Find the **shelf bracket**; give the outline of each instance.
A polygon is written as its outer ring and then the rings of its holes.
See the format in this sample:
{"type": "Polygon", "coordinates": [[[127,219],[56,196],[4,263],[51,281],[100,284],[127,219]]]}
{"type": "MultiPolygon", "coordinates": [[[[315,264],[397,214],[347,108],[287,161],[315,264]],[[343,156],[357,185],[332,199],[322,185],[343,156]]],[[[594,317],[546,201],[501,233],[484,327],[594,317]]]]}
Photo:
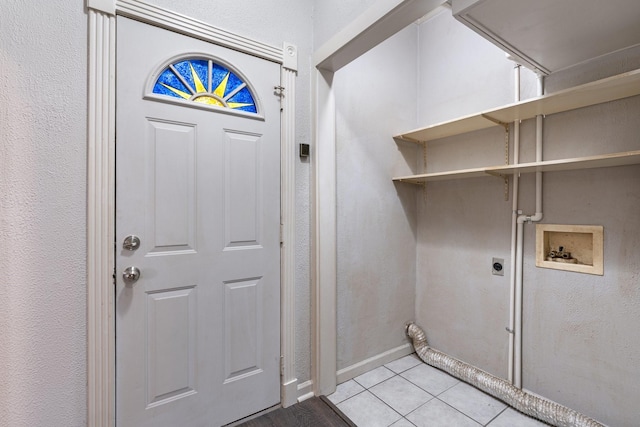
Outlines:
{"type": "Polygon", "coordinates": [[[509,201],[509,181],[508,177],[505,176],[504,179],[504,201],[507,202],[509,201]]]}
{"type": "Polygon", "coordinates": [[[395,182],[397,182],[414,185],[420,186],[424,186],[425,184],[425,182],[421,181],[415,181],[400,179],[394,179],[395,182]]]}
{"type": "MultiPolygon", "coordinates": [[[[423,150],[423,173],[427,173],[427,141],[420,141],[421,146],[422,144],[423,150]]],[[[426,202],[427,198],[427,190],[426,181],[422,183],[422,185],[423,201],[426,202]]]]}
{"type": "Polygon", "coordinates": [[[482,117],[490,121],[506,128],[508,128],[509,124],[510,123],[503,122],[490,116],[486,114],[481,114],[482,117]]]}
{"type": "Polygon", "coordinates": [[[484,172],[492,176],[493,176],[500,178],[509,180],[508,179],[508,175],[502,174],[501,173],[490,170],[486,170],[485,168],[484,172]]]}
{"type": "MultiPolygon", "coordinates": [[[[510,127],[509,123],[503,122],[490,116],[486,114],[482,114],[482,117],[494,123],[503,127],[505,131],[504,144],[504,164],[509,166],[509,139],[510,127]]],[[[504,182],[504,200],[509,202],[509,180],[507,176],[501,174],[493,173],[489,171],[486,171],[488,174],[502,178],[503,178],[504,182]]]]}
{"type": "Polygon", "coordinates": [[[394,137],[395,140],[409,143],[418,144],[423,144],[424,142],[417,139],[412,138],[404,135],[399,135],[394,137]]]}
{"type": "Polygon", "coordinates": [[[426,173],[427,163],[427,141],[420,141],[421,146],[422,144],[423,150],[423,168],[422,173],[426,173]]]}
{"type": "MultiPolygon", "coordinates": [[[[503,124],[505,131],[504,151],[505,157],[505,165],[509,165],[509,136],[510,129],[509,124],[503,124]]],[[[504,180],[504,201],[509,201],[509,180],[505,175],[504,180]]]]}

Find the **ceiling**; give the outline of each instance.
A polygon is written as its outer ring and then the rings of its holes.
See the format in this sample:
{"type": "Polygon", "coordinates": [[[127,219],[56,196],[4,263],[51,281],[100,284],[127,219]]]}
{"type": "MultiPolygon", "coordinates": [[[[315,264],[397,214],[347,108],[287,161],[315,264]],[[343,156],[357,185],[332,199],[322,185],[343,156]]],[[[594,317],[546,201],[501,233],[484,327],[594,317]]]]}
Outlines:
{"type": "Polygon", "coordinates": [[[452,12],[457,19],[510,54],[517,62],[543,74],[549,74],[590,60],[604,55],[640,44],[640,1],[634,0],[452,0],[452,12]]]}

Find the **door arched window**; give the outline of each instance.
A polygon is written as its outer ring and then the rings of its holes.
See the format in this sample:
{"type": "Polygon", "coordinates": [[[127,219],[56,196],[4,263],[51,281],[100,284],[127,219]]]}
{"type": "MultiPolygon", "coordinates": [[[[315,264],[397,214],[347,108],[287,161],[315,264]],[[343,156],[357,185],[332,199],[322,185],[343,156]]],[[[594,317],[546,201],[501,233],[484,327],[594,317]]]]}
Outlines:
{"type": "Polygon", "coordinates": [[[238,71],[218,59],[201,55],[191,55],[186,57],[175,58],[162,66],[157,73],[153,74],[150,79],[147,92],[147,98],[165,101],[191,104],[191,106],[218,109],[260,115],[260,108],[259,101],[246,78],[238,71]]]}

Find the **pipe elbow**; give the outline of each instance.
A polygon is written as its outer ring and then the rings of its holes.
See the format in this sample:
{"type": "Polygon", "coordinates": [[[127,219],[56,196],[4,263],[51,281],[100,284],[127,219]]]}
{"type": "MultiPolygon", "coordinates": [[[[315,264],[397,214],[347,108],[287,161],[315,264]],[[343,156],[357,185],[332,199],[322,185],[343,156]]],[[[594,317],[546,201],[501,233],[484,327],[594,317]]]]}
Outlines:
{"type": "Polygon", "coordinates": [[[537,222],[541,221],[543,217],[543,213],[542,212],[538,212],[533,215],[519,215],[517,218],[517,223],[520,224],[528,223],[537,222]]]}
{"type": "Polygon", "coordinates": [[[537,212],[532,216],[530,217],[530,221],[533,222],[538,222],[542,220],[543,218],[543,213],[541,212],[537,212]]]}

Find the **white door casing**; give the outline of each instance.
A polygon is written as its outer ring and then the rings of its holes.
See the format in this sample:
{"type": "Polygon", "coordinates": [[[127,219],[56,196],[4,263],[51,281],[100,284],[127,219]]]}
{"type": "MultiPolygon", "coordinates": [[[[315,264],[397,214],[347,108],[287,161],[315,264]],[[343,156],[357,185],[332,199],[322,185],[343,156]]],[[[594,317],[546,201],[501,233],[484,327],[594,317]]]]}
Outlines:
{"type": "Polygon", "coordinates": [[[282,302],[281,307],[282,351],[281,404],[286,407],[296,402],[297,396],[297,381],[295,373],[295,227],[293,219],[295,215],[295,86],[297,67],[297,47],[287,42],[280,48],[221,29],[160,7],[133,0],[87,0],[88,36],[88,64],[87,213],[87,424],[96,427],[115,426],[115,305],[113,287],[114,258],[115,152],[115,43],[116,36],[115,13],[152,24],[157,27],[188,35],[281,64],[282,83],[287,95],[282,99],[281,132],[282,263],[282,302]]]}
{"type": "MultiPolygon", "coordinates": [[[[273,89],[281,81],[277,64],[121,17],[117,18],[118,31],[117,72],[120,77],[117,87],[116,204],[116,361],[117,425],[154,426],[217,426],[231,422],[279,403],[280,323],[280,102],[273,89]],[[192,77],[199,58],[220,64],[240,75],[253,93],[258,113],[247,113],[230,108],[208,107],[201,103],[151,93],[157,76],[170,63],[190,64],[182,75],[190,89],[209,85],[212,93],[218,83],[192,77]],[[131,265],[141,270],[141,278],[134,283],[123,279],[120,272],[131,265]],[[138,235],[142,243],[133,251],[120,246],[127,235],[138,235]]],[[[224,78],[217,93],[234,93],[230,79],[224,78]]]]}

